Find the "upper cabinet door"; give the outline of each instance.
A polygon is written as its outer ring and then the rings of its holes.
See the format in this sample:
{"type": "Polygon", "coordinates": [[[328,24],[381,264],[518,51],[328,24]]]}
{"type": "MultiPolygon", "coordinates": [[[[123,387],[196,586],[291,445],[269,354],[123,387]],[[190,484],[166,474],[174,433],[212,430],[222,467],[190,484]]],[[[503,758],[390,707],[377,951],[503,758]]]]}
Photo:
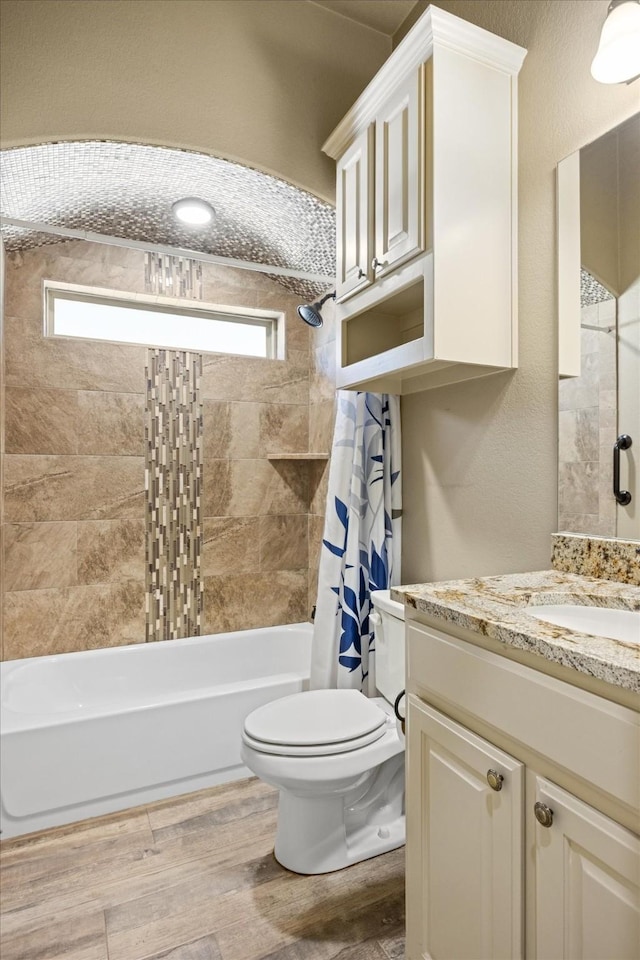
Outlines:
{"type": "Polygon", "coordinates": [[[408,712],[407,791],[407,960],[516,960],[523,956],[523,808],[524,767],[520,762],[410,695],[408,712]]]}
{"type": "Polygon", "coordinates": [[[360,134],[337,163],[337,299],[341,300],[370,283],[373,276],[371,264],[373,243],[373,123],[364,132],[360,134]]]}
{"type": "Polygon", "coordinates": [[[535,956],[551,960],[636,960],[640,954],[640,842],[632,833],[559,787],[541,777],[535,776],[535,800],[551,810],[552,823],[547,827],[536,824],[535,850],[535,956]]]}
{"type": "Polygon", "coordinates": [[[376,185],[376,225],[374,270],[377,276],[381,276],[424,249],[424,168],[425,156],[424,139],[425,69],[424,65],[408,77],[376,114],[375,151],[376,185]]]}

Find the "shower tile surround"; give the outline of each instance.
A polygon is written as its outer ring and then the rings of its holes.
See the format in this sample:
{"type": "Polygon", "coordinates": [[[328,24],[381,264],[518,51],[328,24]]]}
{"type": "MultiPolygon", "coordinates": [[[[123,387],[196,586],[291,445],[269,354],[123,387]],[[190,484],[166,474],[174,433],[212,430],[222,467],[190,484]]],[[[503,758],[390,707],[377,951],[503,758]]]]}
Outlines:
{"type": "Polygon", "coordinates": [[[612,480],[612,446],[616,433],[616,342],[617,334],[616,301],[608,290],[583,269],[581,275],[581,376],[564,379],[559,381],[559,467],[558,476],[559,510],[558,524],[560,529],[611,537],[616,535],[616,504],[611,494],[612,480]]]}
{"type": "MultiPolygon", "coordinates": [[[[151,500],[145,490],[145,417],[149,417],[147,369],[151,349],[129,345],[42,338],[42,278],[145,293],[143,253],[73,241],[6,257],[4,405],[5,409],[3,564],[4,659],[192,635],[197,629],[156,624],[156,610],[146,614],[145,553],[150,548],[151,500]]],[[[330,449],[334,411],[330,356],[334,339],[331,309],[324,309],[325,327],[314,333],[297,319],[295,307],[300,300],[263,275],[206,264],[202,268],[202,298],[206,301],[284,310],[286,317],[287,357],[283,362],[204,353],[199,391],[202,413],[201,435],[193,434],[185,456],[201,443],[200,529],[187,532],[199,548],[199,575],[193,554],[183,592],[193,622],[201,593],[200,634],[306,620],[314,603],[328,469],[327,461],[268,460],[268,454],[330,449]]]]}

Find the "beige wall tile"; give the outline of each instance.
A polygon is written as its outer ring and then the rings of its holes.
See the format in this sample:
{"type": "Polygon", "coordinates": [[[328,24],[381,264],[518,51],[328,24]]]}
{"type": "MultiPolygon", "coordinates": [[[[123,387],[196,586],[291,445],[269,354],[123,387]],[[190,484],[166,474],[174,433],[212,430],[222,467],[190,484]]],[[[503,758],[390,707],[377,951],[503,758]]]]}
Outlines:
{"type": "Polygon", "coordinates": [[[324,517],[309,515],[308,520],[309,563],[310,568],[317,568],[319,565],[324,529],[324,517]]]}
{"type": "Polygon", "coordinates": [[[309,433],[310,451],[315,452],[330,452],[332,444],[335,421],[335,405],[333,400],[325,400],[309,405],[309,433]]]}
{"type": "Polygon", "coordinates": [[[313,362],[310,385],[310,402],[318,402],[322,400],[333,400],[336,389],[336,352],[335,343],[329,342],[314,348],[312,356],[313,362]]]}
{"type": "Polygon", "coordinates": [[[262,405],[252,402],[241,401],[236,402],[212,401],[207,400],[203,401],[203,447],[205,459],[224,458],[252,459],[260,456],[260,413],[262,405]]]}
{"type": "Polygon", "coordinates": [[[202,395],[205,400],[239,400],[307,404],[309,393],[309,376],[308,353],[293,350],[291,357],[286,361],[208,354],[203,355],[202,395]]]}
{"type": "Polygon", "coordinates": [[[330,461],[311,461],[309,467],[309,482],[310,514],[315,515],[324,516],[326,508],[326,504],[328,489],[328,482],[330,466],[330,461]]]}
{"type": "Polygon", "coordinates": [[[203,499],[202,507],[203,517],[223,517],[228,516],[232,493],[231,480],[231,468],[230,461],[226,459],[218,459],[208,460],[204,459],[203,464],[203,475],[202,479],[203,499]]]}
{"type": "Polygon", "coordinates": [[[231,461],[231,483],[232,497],[229,511],[231,515],[304,514],[308,513],[308,480],[307,463],[301,462],[257,460],[253,461],[231,461]]]}
{"type": "Polygon", "coordinates": [[[264,574],[246,574],[204,578],[204,633],[215,633],[232,630],[299,622],[307,619],[307,568],[299,571],[275,571],[264,574]]]}
{"type": "Polygon", "coordinates": [[[239,284],[233,285],[221,279],[215,282],[205,279],[206,273],[206,268],[203,272],[203,301],[218,306],[244,307],[252,309],[258,308],[258,295],[256,291],[239,284]]]}
{"type": "Polygon", "coordinates": [[[267,456],[272,453],[302,453],[309,451],[309,410],[308,405],[298,405],[278,403],[260,405],[260,456],[267,456]]]}
{"type": "Polygon", "coordinates": [[[43,304],[42,282],[45,277],[53,278],[51,262],[41,247],[37,252],[33,251],[23,254],[18,253],[6,255],[6,263],[4,300],[5,316],[38,320],[42,326],[43,304]]]}
{"type": "Polygon", "coordinates": [[[239,518],[220,517],[204,519],[203,524],[204,531],[201,574],[205,577],[218,575],[242,573],[256,571],[259,566],[259,547],[260,519],[256,517],[252,518],[239,518]]]}
{"type": "Polygon", "coordinates": [[[144,461],[142,457],[71,457],[6,455],[5,460],[5,515],[8,522],[96,519],[141,519],[144,514],[144,461]]]}
{"type": "Polygon", "coordinates": [[[311,620],[311,614],[317,603],[318,581],[318,568],[314,567],[310,567],[308,570],[308,587],[307,610],[307,618],[305,619],[311,620]]]}
{"type": "Polygon", "coordinates": [[[262,572],[272,570],[297,570],[307,567],[309,562],[308,539],[308,523],[306,515],[294,515],[292,516],[269,516],[260,518],[259,545],[260,568],[262,572]]]}
{"type": "Polygon", "coordinates": [[[103,583],[145,579],[145,524],[143,520],[119,520],[79,521],[77,525],[78,555],[78,583],[83,584],[103,583]]]}
{"type": "Polygon", "coordinates": [[[4,591],[31,590],[52,587],[65,587],[77,584],[76,522],[46,523],[8,524],[4,525],[4,591]]]}
{"type": "Polygon", "coordinates": [[[7,314],[5,340],[6,356],[5,365],[6,385],[10,387],[28,387],[48,389],[102,390],[143,394],[145,390],[145,373],[146,347],[60,338],[43,338],[41,330],[41,321],[24,320],[7,314]]]}
{"type": "Polygon", "coordinates": [[[205,461],[203,469],[204,517],[227,516],[236,517],[259,516],[270,514],[299,514],[308,512],[308,476],[306,463],[258,460],[219,460],[205,461]]]}
{"type": "Polygon", "coordinates": [[[565,516],[573,514],[598,514],[599,510],[598,479],[598,464],[591,462],[579,462],[575,463],[561,463],[558,470],[559,484],[559,513],[565,516]]]}
{"type": "Polygon", "coordinates": [[[72,390],[59,390],[20,388],[12,387],[5,391],[5,408],[6,452],[12,454],[61,454],[71,455],[77,453],[77,392],[72,390]]]}
{"type": "Polygon", "coordinates": [[[131,643],[145,642],[145,622],[144,583],[130,581],[122,584],[107,584],[5,593],[5,624],[4,657],[10,659],[116,646],[131,643]]]}
{"type": "Polygon", "coordinates": [[[309,515],[308,521],[309,560],[308,569],[308,610],[310,611],[317,601],[317,590],[318,574],[324,527],[324,517],[320,516],[309,515]]]}
{"type": "Polygon", "coordinates": [[[226,458],[230,457],[231,433],[231,404],[227,401],[203,400],[203,457],[207,460],[226,458]]]}
{"type": "Polygon", "coordinates": [[[143,456],[145,448],[144,426],[145,399],[142,395],[97,391],[79,391],[78,396],[78,452],[84,455],[106,455],[143,456]]]}
{"type": "Polygon", "coordinates": [[[300,319],[297,313],[297,306],[304,302],[303,298],[288,294],[284,288],[278,284],[273,285],[279,288],[271,292],[261,291],[258,296],[258,305],[263,308],[283,312],[285,316],[285,337],[286,357],[290,356],[292,351],[302,351],[308,354],[312,340],[312,329],[300,319]]]}

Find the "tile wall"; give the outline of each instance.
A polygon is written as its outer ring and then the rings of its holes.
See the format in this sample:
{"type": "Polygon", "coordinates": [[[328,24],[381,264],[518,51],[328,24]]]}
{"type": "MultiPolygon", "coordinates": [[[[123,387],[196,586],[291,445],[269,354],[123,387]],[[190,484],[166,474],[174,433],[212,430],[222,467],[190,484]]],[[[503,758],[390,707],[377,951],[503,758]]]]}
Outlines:
{"type": "MultiPolygon", "coordinates": [[[[7,256],[4,337],[4,397],[5,423],[3,557],[3,659],[141,642],[170,635],[149,625],[148,551],[158,532],[150,518],[144,423],[149,409],[149,352],[146,347],[43,338],[42,280],[46,278],[134,292],[145,292],[143,253],[74,241],[7,256]]],[[[203,353],[200,378],[202,479],[199,512],[201,547],[198,587],[201,593],[200,633],[250,628],[307,619],[314,601],[328,468],[327,461],[270,460],[269,454],[329,450],[333,426],[334,340],[330,304],[324,310],[325,326],[316,332],[301,323],[294,312],[299,299],[263,275],[205,264],[202,279],[204,301],[286,311],[286,360],[274,361],[203,353]]]]}
{"type": "Polygon", "coordinates": [[[559,381],[559,529],[608,537],[616,536],[616,505],[612,495],[612,449],[616,434],[617,405],[616,390],[616,300],[609,295],[609,299],[583,305],[581,312],[581,376],[559,381]]]}

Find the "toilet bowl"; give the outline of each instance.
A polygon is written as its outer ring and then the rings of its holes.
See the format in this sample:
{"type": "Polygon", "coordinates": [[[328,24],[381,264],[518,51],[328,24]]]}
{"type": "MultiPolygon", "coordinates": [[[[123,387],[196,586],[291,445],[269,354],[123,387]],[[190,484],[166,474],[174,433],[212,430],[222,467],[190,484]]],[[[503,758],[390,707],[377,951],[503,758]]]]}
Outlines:
{"type": "Polygon", "coordinates": [[[279,789],[278,824],[275,845],[275,858],[288,869],[302,874],[318,874],[333,871],[404,845],[405,834],[404,801],[404,740],[391,705],[404,685],[404,613],[402,605],[390,600],[389,590],[372,593],[376,654],[376,684],[380,697],[368,698],[356,690],[316,690],[295,694],[270,703],[252,712],[246,719],[242,737],[242,760],[257,776],[279,789]]]}

